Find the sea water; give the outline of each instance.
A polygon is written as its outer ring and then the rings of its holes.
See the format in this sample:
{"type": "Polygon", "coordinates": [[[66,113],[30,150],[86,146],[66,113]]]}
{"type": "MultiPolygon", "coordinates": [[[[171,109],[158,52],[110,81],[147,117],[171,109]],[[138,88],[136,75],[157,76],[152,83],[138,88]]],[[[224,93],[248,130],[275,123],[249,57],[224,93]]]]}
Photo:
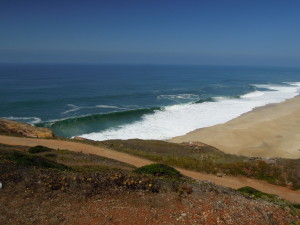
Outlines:
{"type": "Polygon", "coordinates": [[[152,65],[31,65],[10,65],[0,65],[0,117],[30,123],[36,126],[48,127],[60,136],[69,137],[80,136],[94,140],[139,138],[146,139],[166,139],[176,136],[185,134],[196,129],[226,122],[257,107],[272,103],[278,103],[298,95],[300,91],[300,68],[281,68],[206,66],[152,65]]]}

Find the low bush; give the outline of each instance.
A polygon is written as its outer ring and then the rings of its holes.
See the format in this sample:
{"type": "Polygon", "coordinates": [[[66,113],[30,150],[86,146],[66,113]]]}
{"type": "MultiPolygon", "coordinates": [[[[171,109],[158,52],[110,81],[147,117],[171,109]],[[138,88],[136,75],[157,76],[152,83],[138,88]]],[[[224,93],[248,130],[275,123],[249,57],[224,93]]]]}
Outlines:
{"type": "Polygon", "coordinates": [[[246,195],[257,198],[263,198],[274,199],[278,196],[274,195],[265,193],[258,190],[254,188],[248,186],[244,186],[246,187],[243,187],[237,190],[240,192],[246,195]]]}
{"type": "Polygon", "coordinates": [[[38,145],[39,146],[31,147],[28,151],[28,152],[33,154],[43,152],[47,152],[53,150],[47,147],[38,145]]]}
{"type": "Polygon", "coordinates": [[[15,151],[11,154],[7,154],[5,157],[5,159],[9,160],[21,165],[28,166],[43,168],[47,168],[62,169],[67,169],[68,167],[43,158],[42,157],[34,156],[27,154],[26,154],[19,152],[15,151]]]}
{"type": "Polygon", "coordinates": [[[44,155],[45,157],[56,158],[57,156],[57,155],[53,153],[49,153],[44,155]]]}
{"type": "Polygon", "coordinates": [[[177,170],[172,167],[162,164],[150,164],[136,169],[134,172],[140,174],[150,174],[156,176],[177,177],[180,177],[181,175],[177,170]]]}

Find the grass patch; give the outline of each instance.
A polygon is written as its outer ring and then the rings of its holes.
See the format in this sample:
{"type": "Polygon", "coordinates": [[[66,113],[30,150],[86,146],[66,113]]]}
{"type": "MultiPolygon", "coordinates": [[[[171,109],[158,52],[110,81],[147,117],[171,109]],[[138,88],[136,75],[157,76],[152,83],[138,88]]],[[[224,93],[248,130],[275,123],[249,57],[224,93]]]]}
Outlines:
{"type": "Polygon", "coordinates": [[[47,147],[38,145],[38,146],[33,147],[29,148],[28,152],[34,154],[43,152],[47,152],[52,151],[52,149],[47,147]]]}
{"type": "Polygon", "coordinates": [[[52,153],[48,153],[43,156],[51,158],[56,158],[58,156],[56,154],[52,153]]]}
{"type": "Polygon", "coordinates": [[[278,199],[278,196],[276,195],[270,194],[263,192],[260,191],[254,188],[248,186],[244,186],[246,187],[243,187],[237,190],[247,196],[253,197],[256,198],[260,198],[272,200],[278,199]]]}
{"type": "Polygon", "coordinates": [[[247,186],[246,186],[236,190],[238,191],[244,195],[244,196],[259,199],[263,199],[273,203],[281,207],[281,208],[288,207],[291,209],[291,213],[294,215],[299,215],[300,204],[295,204],[280,198],[279,196],[273,194],[269,194],[264,192],[262,192],[254,188],[247,186]]]}
{"type": "Polygon", "coordinates": [[[44,168],[51,168],[63,170],[68,169],[68,167],[64,165],[56,163],[52,161],[38,156],[34,156],[22,153],[17,151],[14,151],[10,154],[5,154],[4,157],[7,160],[15,162],[15,163],[20,165],[33,167],[44,168]]]}
{"type": "Polygon", "coordinates": [[[69,170],[84,171],[98,172],[97,171],[111,170],[115,171],[116,169],[130,171],[137,167],[115,160],[91,154],[86,154],[81,152],[77,152],[66,150],[61,150],[53,149],[42,146],[29,147],[23,146],[17,146],[0,144],[0,162],[10,161],[20,165],[24,165],[27,167],[31,166],[35,167],[52,168],[59,168],[58,164],[64,166],[69,170]]]}
{"type": "MultiPolygon", "coordinates": [[[[300,159],[267,159],[255,158],[226,154],[211,146],[203,144],[187,145],[189,144],[177,144],[154,140],[145,140],[134,139],[130,140],[111,140],[99,142],[93,142],[94,145],[103,146],[115,150],[128,153],[154,161],[166,165],[179,167],[191,170],[213,174],[222,173],[235,176],[243,176],[267,181],[272,184],[285,186],[288,184],[294,189],[300,189],[300,176],[299,172],[300,166],[300,159]]],[[[85,141],[83,143],[91,143],[85,141]]]]}
{"type": "Polygon", "coordinates": [[[173,177],[180,177],[181,175],[177,170],[169,166],[162,164],[150,164],[152,165],[147,165],[136,169],[134,172],[140,174],[150,174],[156,176],[173,177]]]}
{"type": "Polygon", "coordinates": [[[108,166],[102,165],[97,165],[93,166],[72,166],[72,170],[75,172],[88,173],[96,173],[100,172],[117,171],[115,172],[120,171],[120,168],[108,166]]]}

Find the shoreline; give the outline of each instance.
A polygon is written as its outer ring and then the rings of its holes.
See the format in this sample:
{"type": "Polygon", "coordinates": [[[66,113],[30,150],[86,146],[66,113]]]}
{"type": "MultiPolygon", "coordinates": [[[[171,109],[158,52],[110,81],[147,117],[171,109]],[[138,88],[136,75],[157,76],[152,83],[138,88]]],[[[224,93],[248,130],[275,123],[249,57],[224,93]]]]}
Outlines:
{"type": "Polygon", "coordinates": [[[171,138],[166,141],[170,142],[178,143],[187,142],[202,142],[206,144],[211,145],[227,153],[232,154],[256,157],[272,157],[291,158],[295,159],[300,157],[300,94],[292,98],[279,103],[274,103],[259,107],[254,108],[254,109],[239,116],[225,123],[203,128],[199,128],[184,135],[171,138]]]}

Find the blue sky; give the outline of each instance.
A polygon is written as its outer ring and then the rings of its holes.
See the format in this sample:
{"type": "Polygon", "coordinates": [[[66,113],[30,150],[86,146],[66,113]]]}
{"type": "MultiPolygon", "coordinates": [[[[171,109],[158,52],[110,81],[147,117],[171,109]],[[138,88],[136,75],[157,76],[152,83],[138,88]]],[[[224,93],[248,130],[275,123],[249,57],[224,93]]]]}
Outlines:
{"type": "Polygon", "coordinates": [[[251,0],[218,0],[178,1],[174,0],[146,1],[114,0],[100,1],[64,1],[0,0],[0,63],[97,63],[190,64],[213,65],[259,65],[300,66],[300,1],[286,0],[279,1],[251,0]]]}

